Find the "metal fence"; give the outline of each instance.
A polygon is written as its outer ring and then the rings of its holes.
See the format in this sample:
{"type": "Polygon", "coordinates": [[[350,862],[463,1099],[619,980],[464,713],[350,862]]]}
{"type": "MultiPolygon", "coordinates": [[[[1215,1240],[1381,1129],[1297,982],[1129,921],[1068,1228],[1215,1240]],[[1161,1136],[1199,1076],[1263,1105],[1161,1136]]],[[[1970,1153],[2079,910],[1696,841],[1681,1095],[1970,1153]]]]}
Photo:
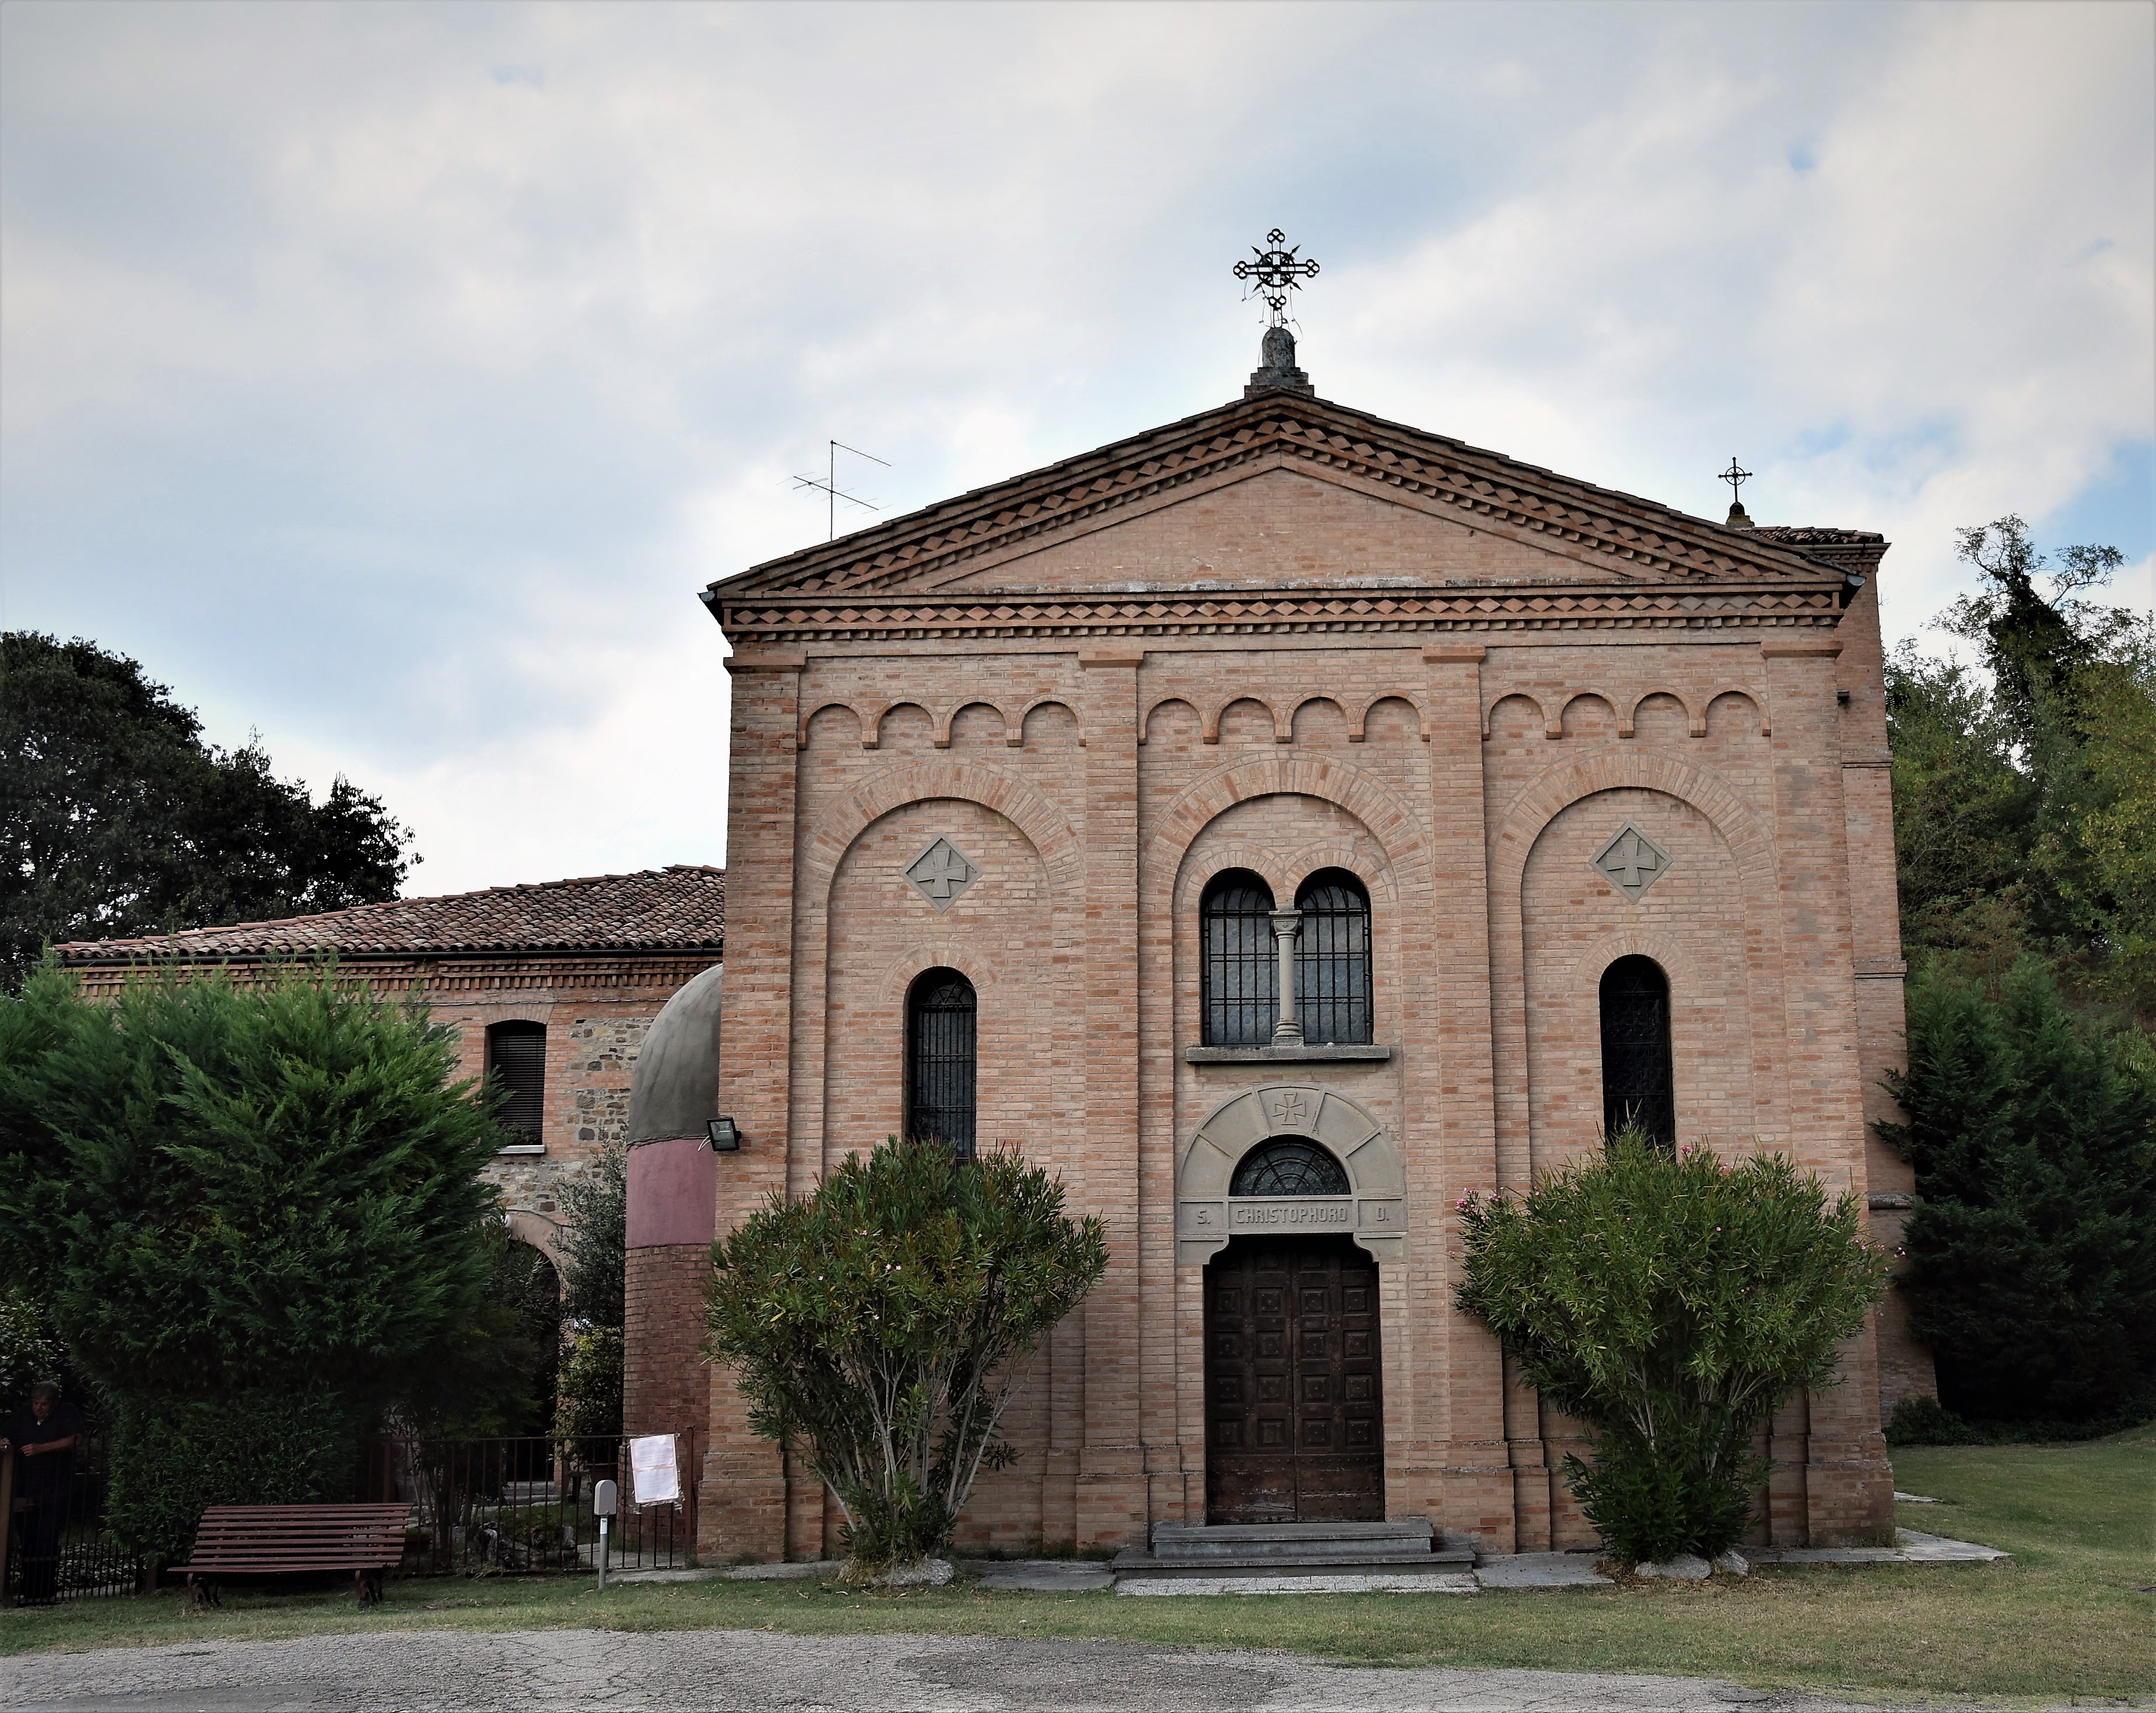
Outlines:
{"type": "MultiPolygon", "coordinates": [[[[674,1435],[681,1499],[666,1504],[636,1505],[627,1439],[560,1442],[543,1437],[454,1440],[392,1439],[364,1448],[353,1485],[356,1500],[408,1502],[412,1508],[401,1574],[408,1576],[584,1572],[597,1568],[599,1533],[591,1502],[598,1480],[617,1480],[620,1503],[607,1541],[608,1571],[687,1568],[696,1563],[697,1453],[701,1436],[693,1430],[674,1435]]],[[[123,1547],[106,1525],[110,1441],[94,1428],[78,1448],[65,1505],[12,1491],[20,1459],[0,1454],[0,1605],[131,1594],[150,1582],[147,1561],[123,1547]]]]}
{"type": "Polygon", "coordinates": [[[452,1440],[395,1439],[377,1441],[365,1450],[355,1498],[370,1501],[407,1500],[413,1506],[402,1572],[408,1575],[525,1573],[596,1569],[599,1531],[591,1503],[598,1481],[613,1479],[619,1488],[619,1509],[608,1541],[608,1570],[685,1568],[695,1564],[697,1433],[674,1434],[681,1499],[670,1503],[637,1505],[629,1465],[629,1440],[610,1439],[562,1442],[542,1437],[452,1440]]]}
{"type": "Polygon", "coordinates": [[[109,1488],[109,1441],[104,1430],[88,1428],[73,1455],[73,1472],[64,1496],[16,1490],[18,1471],[28,1466],[12,1453],[0,1457],[0,1531],[6,1539],[0,1553],[0,1604],[33,1603],[133,1593],[145,1577],[145,1561],[121,1546],[107,1526],[106,1504],[109,1488]]]}

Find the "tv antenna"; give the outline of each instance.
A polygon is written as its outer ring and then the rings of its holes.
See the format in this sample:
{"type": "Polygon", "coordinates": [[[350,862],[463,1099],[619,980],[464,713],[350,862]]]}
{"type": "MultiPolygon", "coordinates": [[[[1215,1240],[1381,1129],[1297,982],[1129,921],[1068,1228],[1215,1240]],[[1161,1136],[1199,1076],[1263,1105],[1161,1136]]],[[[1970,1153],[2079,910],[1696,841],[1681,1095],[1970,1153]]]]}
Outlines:
{"type": "Polygon", "coordinates": [[[833,439],[827,442],[827,476],[820,482],[810,475],[796,474],[793,479],[797,490],[813,490],[827,494],[827,540],[835,538],[835,504],[839,500],[874,511],[880,509],[874,504],[835,488],[835,454],[841,449],[887,468],[894,467],[889,462],[833,439]]]}

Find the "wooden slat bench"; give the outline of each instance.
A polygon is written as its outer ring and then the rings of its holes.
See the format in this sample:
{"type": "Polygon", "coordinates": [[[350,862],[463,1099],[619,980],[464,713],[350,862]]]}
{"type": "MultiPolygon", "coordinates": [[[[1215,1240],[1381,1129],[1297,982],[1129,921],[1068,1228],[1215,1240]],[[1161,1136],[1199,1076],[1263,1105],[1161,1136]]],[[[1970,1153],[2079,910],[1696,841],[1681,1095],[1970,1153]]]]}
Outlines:
{"type": "Polygon", "coordinates": [[[361,1604],[378,1603],[386,1571],[402,1559],[410,1506],[399,1503],[208,1507],[200,1520],[190,1562],[176,1568],[186,1574],[191,1597],[197,1603],[218,1604],[218,1583],[224,1577],[350,1569],[361,1604]]]}

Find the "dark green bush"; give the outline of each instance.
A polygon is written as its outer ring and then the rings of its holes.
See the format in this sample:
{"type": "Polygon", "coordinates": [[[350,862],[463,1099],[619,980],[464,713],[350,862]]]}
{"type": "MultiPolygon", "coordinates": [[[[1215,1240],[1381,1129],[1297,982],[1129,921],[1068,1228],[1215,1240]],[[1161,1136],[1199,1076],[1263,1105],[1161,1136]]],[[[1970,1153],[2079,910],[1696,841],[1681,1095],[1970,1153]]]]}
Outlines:
{"type": "Polygon", "coordinates": [[[712,1354],[737,1368],[754,1431],[777,1442],[825,1483],[844,1513],[844,1539],[858,1574],[917,1560],[945,1549],[980,1469],[1007,1466],[1016,1456],[997,1428],[1040,1339],[1089,1293],[1105,1269],[1107,1253],[1100,1221],[1065,1218],[1061,1184],[1008,1151],[963,1162],[942,1141],[894,1140],[866,1157],[848,1156],[808,1198],[789,1203],[778,1195],[716,1248],[708,1311],[712,1354]]]}
{"type": "Polygon", "coordinates": [[[1601,1153],[1541,1177],[1523,1197],[1460,1202],[1465,1252],[1460,1305],[1486,1321],[1548,1401],[1583,1423],[1596,1441],[1594,1464],[1568,1456],[1565,1470],[1584,1512],[1615,1557],[1631,1563],[1693,1551],[1711,1558],[1742,1538],[1765,1466],[1752,1449],[1756,1432],[1788,1397],[1830,1382],[1839,1343],[1859,1329],[1881,1292],[1888,1261],[1863,1238],[1857,1198],[1846,1194],[1830,1206],[1821,1183],[1778,1155],[1727,1166],[1705,1150],[1657,1148],[1643,1133],[1628,1130],[1601,1153]]]}
{"type": "MultiPolygon", "coordinates": [[[[153,1551],[167,1551],[203,1494],[258,1502],[344,1490],[357,1437],[409,1394],[437,1393],[465,1355],[486,1310],[495,1194],[478,1177],[501,1139],[485,1098],[458,1076],[456,1033],[345,981],[327,964],[244,990],[218,974],[137,979],[110,1004],[83,1002],[64,977],[46,972],[0,1007],[0,1146],[17,1174],[0,1186],[0,1222],[12,1259],[38,1280],[66,1349],[114,1413],[125,1527],[153,1551]]],[[[527,1346],[519,1382],[528,1392],[532,1363],[527,1346]]]]}
{"type": "Polygon", "coordinates": [[[563,1440],[617,1439],[622,1432],[625,1348],[621,1328],[589,1326],[573,1334],[561,1370],[559,1400],[553,1430],[563,1440]]]}
{"type": "Polygon", "coordinates": [[[2141,1426],[2156,1418],[2156,1398],[2146,1398],[2118,1414],[2076,1422],[2033,1419],[2005,1422],[1966,1421],[1929,1397],[1905,1399],[1896,1408],[1885,1433],[1890,1445],[1986,1445],[2087,1442],[2141,1426]]]}
{"type": "Polygon", "coordinates": [[[1910,1265],[1902,1281],[1913,1332],[1934,1354],[1941,1403],[1956,1415],[1982,1420],[2094,1420],[2119,1417],[2156,1386],[2156,1071],[2146,1041],[2075,1016],[2039,962],[2021,960],[1994,992],[1936,963],[1910,985],[1907,1075],[1888,1079],[1909,1122],[1878,1125],[1879,1134],[1915,1166],[1918,1200],[1903,1234],[1910,1265]]]}
{"type": "Polygon", "coordinates": [[[113,1416],[109,1525],[120,1537],[161,1563],[182,1561],[190,1546],[203,1508],[218,1504],[284,1504],[346,1500],[351,1497],[358,1442],[355,1418],[343,1398],[321,1392],[293,1393],[254,1390],[212,1398],[126,1395],[113,1416]]]}

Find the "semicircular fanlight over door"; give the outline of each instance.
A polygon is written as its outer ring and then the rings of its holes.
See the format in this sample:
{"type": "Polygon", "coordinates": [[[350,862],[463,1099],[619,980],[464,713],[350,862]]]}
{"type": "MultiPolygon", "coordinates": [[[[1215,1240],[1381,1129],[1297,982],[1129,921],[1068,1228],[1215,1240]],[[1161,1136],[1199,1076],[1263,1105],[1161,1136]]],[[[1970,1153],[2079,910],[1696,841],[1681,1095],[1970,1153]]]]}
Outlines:
{"type": "Polygon", "coordinates": [[[1233,1176],[1229,1192],[1232,1197],[1346,1196],[1351,1192],[1344,1167],[1334,1155],[1315,1141],[1302,1137],[1284,1136],[1270,1139],[1244,1157],[1233,1176]]]}

